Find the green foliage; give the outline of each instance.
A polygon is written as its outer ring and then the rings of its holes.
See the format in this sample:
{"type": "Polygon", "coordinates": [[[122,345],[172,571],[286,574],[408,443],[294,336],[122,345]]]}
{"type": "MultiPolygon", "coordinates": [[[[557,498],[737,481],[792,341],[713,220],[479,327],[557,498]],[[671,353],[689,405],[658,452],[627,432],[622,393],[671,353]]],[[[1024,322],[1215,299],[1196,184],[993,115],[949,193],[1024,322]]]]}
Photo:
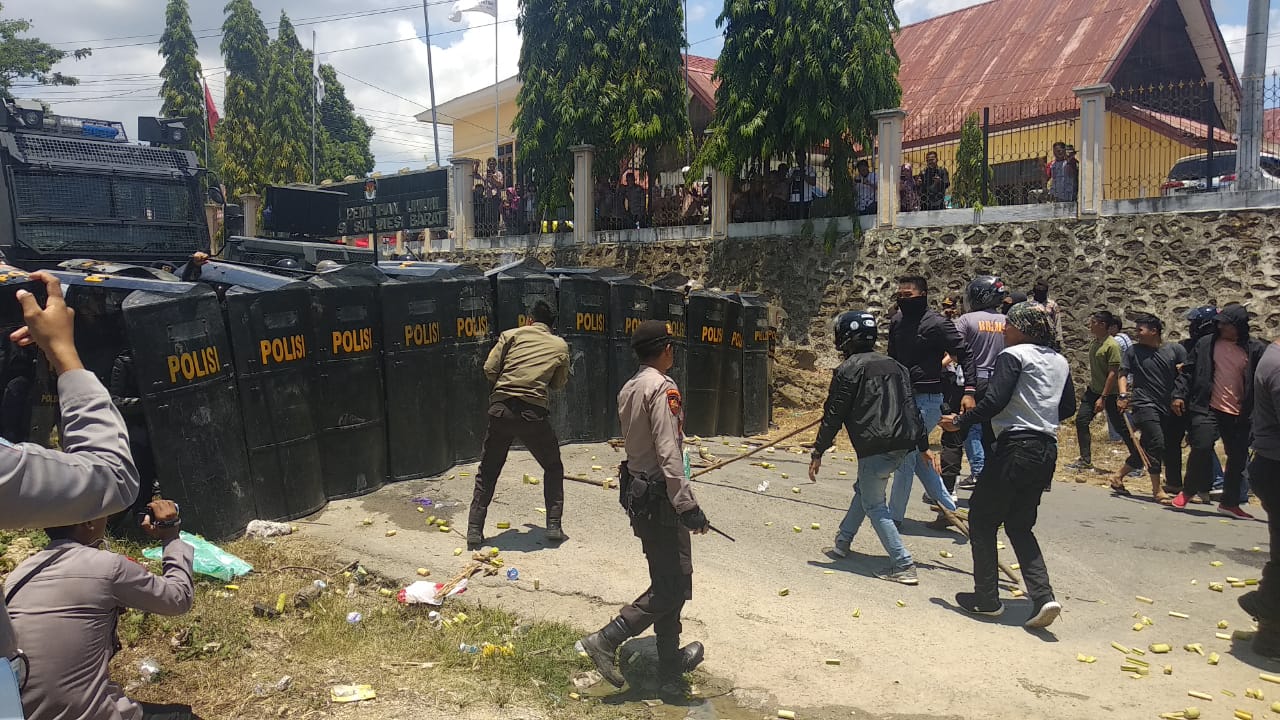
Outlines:
{"type": "Polygon", "coordinates": [[[311,53],[304,51],[299,42],[295,30],[286,13],[282,11],[276,39],[270,46],[267,94],[268,111],[263,121],[261,138],[269,149],[264,167],[263,181],[268,184],[285,184],[310,181],[311,110],[314,94],[314,81],[311,76],[311,53]]]}
{"type": "MultiPolygon", "coordinates": [[[[976,112],[967,116],[962,127],[960,142],[956,154],[956,167],[952,177],[952,205],[957,208],[978,207],[990,203],[990,193],[986,198],[982,197],[982,176],[984,165],[984,154],[979,116],[976,112]]],[[[988,169],[988,180],[991,177],[988,169]]]]}
{"type": "Polygon", "coordinates": [[[258,191],[266,174],[266,161],[271,155],[260,141],[260,131],[264,124],[269,50],[269,38],[261,17],[251,0],[229,0],[226,6],[221,47],[227,72],[226,91],[224,102],[225,118],[216,129],[223,181],[232,196],[258,191]]]}
{"type": "Polygon", "coordinates": [[[637,148],[651,150],[663,144],[684,142],[689,134],[681,52],[684,40],[682,6],[680,0],[520,0],[519,30],[523,36],[519,66],[521,86],[517,99],[518,109],[514,124],[518,136],[517,167],[538,186],[538,202],[545,210],[567,204],[572,176],[571,146],[586,142],[596,147],[596,164],[602,168],[617,167],[620,158],[637,148]]]}
{"type": "MultiPolygon", "coordinates": [[[[17,37],[31,30],[31,23],[27,20],[20,19],[8,20],[0,19],[0,97],[11,98],[11,87],[14,80],[29,79],[41,84],[70,86],[79,84],[78,78],[51,71],[53,66],[70,55],[79,60],[90,55],[92,50],[85,48],[69,51],[60,50],[35,38],[25,38],[17,37]]],[[[4,4],[0,4],[1,12],[4,4]]]]}
{"type": "Polygon", "coordinates": [[[166,60],[160,74],[163,81],[161,92],[162,103],[161,112],[162,117],[187,117],[188,141],[180,147],[194,151],[198,162],[204,163],[208,140],[200,74],[201,68],[198,58],[198,46],[192,31],[187,0],[169,0],[166,10],[166,28],[160,39],[159,54],[166,60]]]}
{"type": "Polygon", "coordinates": [[[319,72],[324,90],[324,97],[319,108],[319,178],[341,179],[349,175],[364,176],[374,168],[374,157],[368,144],[374,132],[367,122],[354,112],[354,107],[345,94],[345,89],[331,65],[321,64],[319,72]]]}
{"type": "Polygon", "coordinates": [[[718,87],[713,133],[696,162],[734,173],[750,161],[801,152],[828,141],[832,143],[834,195],[852,202],[850,162],[854,143],[864,148],[870,147],[875,127],[871,112],[898,106],[902,91],[897,79],[899,61],[892,42],[900,24],[891,0],[727,0],[717,25],[725,28],[725,45],[717,64],[718,87]]]}

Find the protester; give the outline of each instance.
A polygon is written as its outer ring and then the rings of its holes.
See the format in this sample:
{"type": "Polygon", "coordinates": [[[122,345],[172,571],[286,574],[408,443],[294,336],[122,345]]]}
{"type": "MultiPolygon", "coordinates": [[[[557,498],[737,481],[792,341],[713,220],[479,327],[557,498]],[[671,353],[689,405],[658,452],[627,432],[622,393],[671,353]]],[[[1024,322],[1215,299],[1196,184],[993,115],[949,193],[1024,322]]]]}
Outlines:
{"type": "MultiPolygon", "coordinates": [[[[1123,332],[1123,319],[1119,316],[1113,315],[1112,322],[1108,330],[1119,346],[1121,351],[1122,358],[1134,344],[1132,339],[1127,333],[1123,332]]],[[[1113,442],[1122,442],[1122,437],[1118,429],[1125,424],[1122,423],[1118,426],[1113,424],[1108,416],[1108,425],[1109,439],[1113,442]]],[[[1128,477],[1141,477],[1144,469],[1135,469],[1128,477]]],[[[1179,463],[1179,476],[1181,475],[1179,463]]]]}
{"type": "Polygon", "coordinates": [[[1076,202],[1079,171],[1079,167],[1074,148],[1060,141],[1054,143],[1052,148],[1054,159],[1046,165],[1046,179],[1050,198],[1056,203],[1076,202]]]}
{"type": "MultiPolygon", "coordinates": [[[[966,384],[960,404],[963,411],[973,407],[975,389],[973,381],[977,374],[969,349],[953,323],[928,308],[928,284],[925,278],[913,275],[900,278],[897,296],[897,312],[890,323],[887,354],[907,368],[912,379],[914,397],[927,431],[931,432],[942,413],[943,396],[942,359],[948,354],[961,364],[966,384]]],[[[928,496],[950,510],[954,505],[954,500],[947,491],[937,469],[916,451],[910,451],[895,474],[890,501],[890,506],[895,524],[903,522],[914,476],[918,475],[928,496]]]]}
{"type": "MultiPolygon", "coordinates": [[[[1010,293],[1001,278],[984,274],[972,280],[966,288],[965,303],[966,312],[956,322],[956,327],[970,351],[977,374],[976,378],[967,381],[975,387],[975,399],[980,402],[999,355],[1004,349],[1005,316],[996,310],[1010,293]]],[[[974,477],[980,476],[984,468],[986,455],[990,450],[995,437],[989,423],[972,426],[964,438],[974,477]]]]}
{"type": "Polygon", "coordinates": [[[811,482],[815,482],[822,463],[822,456],[831,446],[841,427],[845,427],[858,458],[858,475],[851,504],[839,528],[831,553],[838,558],[848,557],[851,542],[865,518],[870,518],[873,528],[890,559],[889,567],[878,573],[876,577],[907,585],[918,584],[916,567],[895,526],[886,503],[886,490],[890,474],[901,465],[908,452],[914,449],[937,470],[938,462],[929,451],[928,433],[914,401],[907,369],[891,358],[873,351],[878,335],[875,317],[864,310],[841,313],[833,322],[834,343],[845,359],[834,372],[811,457],[809,476],[811,482]]]}
{"type": "Polygon", "coordinates": [[[1054,329],[1054,335],[1060,351],[1063,345],[1062,320],[1058,304],[1052,299],[1048,297],[1049,287],[1045,280],[1037,280],[1031,294],[1031,299],[1044,306],[1048,312],[1054,329]]]}
{"type": "MultiPolygon", "coordinates": [[[[1188,337],[1179,342],[1189,357],[1198,340],[1216,331],[1216,319],[1220,311],[1215,305],[1204,305],[1188,311],[1185,316],[1188,321],[1188,337]]],[[[1176,459],[1171,455],[1165,469],[1165,481],[1163,487],[1166,493],[1176,495],[1182,493],[1184,484],[1181,453],[1176,459]]],[[[1190,428],[1190,415],[1185,413],[1180,415],[1175,413],[1171,421],[1165,441],[1181,448],[1190,428]]],[[[1208,491],[1188,496],[1187,501],[1199,504],[1209,504],[1210,499],[1208,491]]],[[[1215,470],[1215,484],[1221,485],[1221,463],[1213,452],[1213,462],[1215,470]]]]}
{"type": "Polygon", "coordinates": [[[116,632],[120,607],[166,616],[180,615],[190,610],[193,594],[193,548],[179,538],[180,520],[176,503],[156,499],[148,505],[140,526],[148,535],[162,542],[164,574],[160,578],[129,558],[105,549],[106,517],[45,530],[50,545],[18,565],[8,577],[4,593],[19,644],[25,649],[35,672],[21,695],[27,720],[138,718],[145,720],[187,720],[193,717],[190,706],[143,703],[129,699],[121,688],[110,680],[110,660],[120,647],[116,632]]]}
{"type": "Polygon", "coordinates": [[[1041,550],[1033,531],[1042,494],[1050,489],[1057,458],[1057,432],[1059,423],[1075,413],[1075,400],[1068,362],[1055,350],[1052,324],[1047,309],[1035,302],[1024,302],[1011,307],[1005,327],[1005,348],[999,356],[985,395],[971,411],[943,419],[943,427],[963,432],[977,424],[990,421],[997,435],[994,451],[970,501],[969,525],[974,561],[974,593],[957,593],[956,604],[969,613],[995,616],[1004,612],[999,597],[996,534],[1002,524],[1014,550],[1034,609],[1024,627],[1043,628],[1051,624],[1062,610],[1055,598],[1041,550]]]}
{"type": "MultiPolygon", "coordinates": [[[[1133,316],[1138,340],[1123,357],[1119,382],[1118,408],[1123,412],[1132,408],[1131,416],[1139,444],[1145,452],[1147,469],[1151,482],[1151,492],[1154,499],[1162,504],[1170,504],[1172,500],[1162,489],[1161,472],[1170,454],[1181,453],[1181,447],[1170,447],[1164,439],[1172,423],[1171,403],[1179,366],[1186,361],[1186,351],[1177,343],[1165,343],[1163,339],[1163,323],[1153,315],[1140,313],[1133,316]]],[[[1124,485],[1124,479],[1136,467],[1126,463],[1110,485],[1114,494],[1127,496],[1131,494],[1124,485]]]]}
{"type": "MultiPolygon", "coordinates": [[[[57,393],[61,411],[63,453],[31,444],[14,444],[0,440],[0,528],[11,529],[72,524],[120,512],[132,503],[138,491],[138,474],[130,455],[126,427],[107,390],[82,364],[73,339],[73,315],[64,301],[60,281],[45,272],[35,272],[29,278],[45,285],[47,298],[43,309],[32,294],[22,289],[15,293],[26,324],[10,333],[10,341],[20,347],[38,347],[57,378],[57,393]]],[[[21,689],[33,676],[47,671],[31,668],[25,652],[18,646],[5,604],[0,600],[0,672],[13,672],[21,689]]]]}
{"type": "Polygon", "coordinates": [[[1253,381],[1252,447],[1253,457],[1248,469],[1252,485],[1267,515],[1270,545],[1269,554],[1258,589],[1242,594],[1238,599],[1239,606],[1258,621],[1258,631],[1252,642],[1252,651],[1266,658],[1280,659],[1280,342],[1273,342],[1265,350],[1258,364],[1253,381]]]}
{"type": "Polygon", "coordinates": [[[920,180],[921,208],[926,211],[943,210],[946,206],[946,194],[950,184],[948,171],[938,165],[938,155],[936,151],[929,151],[926,155],[926,166],[922,171],[920,180]]]}
{"type": "Polygon", "coordinates": [[[877,211],[878,178],[876,173],[870,171],[870,166],[868,161],[864,159],[858,161],[856,165],[856,171],[853,177],[856,194],[856,207],[858,215],[875,215],[877,211]]]}
{"type": "Polygon", "coordinates": [[[899,186],[900,205],[899,210],[903,212],[914,212],[921,210],[921,201],[918,182],[913,172],[911,163],[904,163],[901,168],[899,186]]]}
{"type": "Polygon", "coordinates": [[[1172,411],[1176,416],[1189,415],[1189,441],[1191,448],[1187,463],[1185,486],[1173,501],[1174,507],[1184,508],[1190,496],[1209,491],[1213,481],[1214,444],[1221,438],[1227,455],[1223,492],[1218,513],[1241,519],[1253,519],[1240,505],[1242,476],[1247,462],[1251,433],[1251,418],[1254,400],[1253,378],[1266,347],[1262,341],[1250,337],[1248,314],[1245,306],[1233,304],[1224,307],[1217,316],[1215,332],[1199,339],[1184,362],[1173,392],[1172,411]]]}
{"type": "MultiPolygon", "coordinates": [[[[1141,458],[1118,407],[1118,395],[1119,379],[1123,356],[1119,344],[1110,334],[1109,329],[1115,321],[1115,315],[1103,309],[1090,316],[1089,330],[1093,337],[1088,347],[1089,382],[1077,412],[1075,423],[1079,452],[1078,460],[1066,466],[1074,470],[1093,470],[1091,424],[1096,416],[1104,413],[1111,424],[1119,429],[1119,434],[1129,453],[1124,465],[1133,468],[1142,466],[1141,458]]],[[[1086,480],[1082,476],[1078,482],[1086,480]]]]}

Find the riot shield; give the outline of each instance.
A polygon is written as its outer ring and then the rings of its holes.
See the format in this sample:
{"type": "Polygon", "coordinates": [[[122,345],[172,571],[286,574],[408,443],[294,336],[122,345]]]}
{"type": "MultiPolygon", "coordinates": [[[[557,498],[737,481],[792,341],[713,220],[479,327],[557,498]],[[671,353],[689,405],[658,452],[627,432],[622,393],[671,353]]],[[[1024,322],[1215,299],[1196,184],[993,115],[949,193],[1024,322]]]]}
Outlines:
{"type": "Polygon", "coordinates": [[[388,267],[382,269],[392,278],[381,286],[387,409],[388,465],[391,480],[407,480],[435,475],[449,468],[454,463],[448,428],[452,412],[448,404],[447,377],[443,340],[449,320],[445,279],[449,272],[436,268],[412,272],[402,267],[388,267]]]}
{"type": "Polygon", "coordinates": [[[767,432],[770,418],[771,392],[768,377],[768,352],[769,342],[768,303],[763,296],[753,293],[743,293],[738,296],[742,304],[743,343],[742,378],[743,435],[750,436],[767,432]]]}
{"type": "Polygon", "coordinates": [[[490,281],[481,275],[463,275],[455,273],[455,277],[444,281],[446,302],[444,335],[446,379],[448,397],[450,441],[455,462],[468,462],[481,457],[487,425],[490,385],[484,373],[484,364],[492,345],[493,301],[490,281]]]}
{"type": "Polygon", "coordinates": [[[314,357],[316,338],[310,310],[311,297],[308,285],[277,276],[275,288],[254,290],[235,285],[226,292],[224,302],[240,394],[247,450],[260,520],[290,520],[316,512],[326,504],[318,436],[311,389],[316,379],[314,357]]]}
{"type": "Polygon", "coordinates": [[[633,377],[640,367],[635,351],[631,348],[631,336],[640,323],[651,318],[651,309],[653,290],[633,276],[615,276],[608,279],[610,286],[610,299],[608,316],[609,334],[609,365],[607,395],[609,419],[609,436],[620,437],[621,430],[617,409],[617,396],[624,384],[633,377]]]}
{"type": "Polygon", "coordinates": [[[133,354],[133,371],[140,393],[163,496],[180,503],[185,529],[216,541],[238,536],[256,515],[256,504],[244,441],[244,429],[233,371],[231,346],[215,293],[209,287],[184,285],[187,291],[176,295],[141,291],[130,294],[122,304],[123,316],[133,354]]]}
{"type": "Polygon", "coordinates": [[[697,289],[689,294],[687,305],[688,319],[688,388],[683,390],[685,401],[685,430],[687,434],[709,436],[717,434],[724,356],[728,339],[725,335],[728,301],[722,294],[697,289]]]}
{"type": "Polygon", "coordinates": [[[558,333],[569,345],[570,362],[568,382],[562,390],[554,393],[550,409],[553,424],[561,442],[603,442],[611,436],[611,418],[617,414],[609,408],[616,403],[616,393],[610,398],[609,371],[609,339],[607,322],[610,288],[600,270],[584,268],[558,268],[547,271],[557,280],[559,303],[557,318],[558,333]]]}
{"type": "Polygon", "coordinates": [[[317,380],[312,387],[312,399],[320,436],[320,448],[325,490],[329,500],[370,493],[382,484],[387,474],[387,441],[382,369],[382,326],[377,287],[386,278],[381,272],[368,265],[351,265],[315,276],[310,281],[312,296],[312,316],[317,336],[315,352],[317,380]]]}
{"type": "Polygon", "coordinates": [[[528,324],[528,313],[538,300],[547,301],[554,314],[557,309],[557,293],[554,278],[547,274],[544,266],[535,259],[527,259],[489,270],[484,274],[491,282],[494,301],[494,314],[496,323],[495,334],[528,324]]]}
{"type": "Polygon", "coordinates": [[[682,393],[687,392],[688,376],[688,368],[687,311],[684,293],[675,289],[656,287],[652,287],[651,305],[651,317],[666,322],[673,339],[673,366],[667,373],[677,385],[682,393]]]}
{"type": "Polygon", "coordinates": [[[717,429],[718,434],[738,437],[743,435],[743,352],[744,348],[743,335],[743,307],[736,294],[731,294],[726,297],[726,309],[724,326],[724,357],[721,374],[721,383],[717,429]]]}

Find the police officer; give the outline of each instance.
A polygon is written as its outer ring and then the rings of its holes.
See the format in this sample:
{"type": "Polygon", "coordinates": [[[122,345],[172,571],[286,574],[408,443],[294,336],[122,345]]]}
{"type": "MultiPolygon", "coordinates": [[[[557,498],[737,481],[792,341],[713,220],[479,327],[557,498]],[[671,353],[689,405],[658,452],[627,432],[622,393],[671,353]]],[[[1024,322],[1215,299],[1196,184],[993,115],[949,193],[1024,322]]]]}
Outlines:
{"type": "Polygon", "coordinates": [[[467,535],[468,549],[478,550],[484,542],[483,530],[488,507],[494,496],[497,480],[505,463],[512,441],[518,438],[544,470],[544,497],[547,513],[546,539],[555,542],[567,540],[562,528],[564,471],[558,441],[549,419],[548,389],[560,389],[567,383],[569,358],[567,342],[551,333],[554,317],[548,302],[538,301],[531,310],[532,323],[505,331],[499,336],[484,365],[485,374],[493,384],[488,413],[488,425],[470,508],[467,535]]]}
{"type": "Polygon", "coordinates": [[[606,626],[579,641],[580,650],[588,654],[604,678],[618,688],[626,682],[616,665],[615,654],[621,643],[652,625],[656,633],[660,680],[663,694],[682,696],[687,688],[682,676],[702,661],[703,647],[698,641],[680,649],[681,611],[692,592],[691,534],[705,534],[710,527],[694,496],[683,466],[683,408],[681,395],[674,382],[665,374],[673,365],[673,339],[663,321],[643,321],[632,336],[632,344],[642,367],[624,386],[618,396],[619,417],[625,440],[626,460],[620,470],[622,489],[621,497],[630,516],[633,531],[640,540],[649,565],[650,587],[606,626]]]}

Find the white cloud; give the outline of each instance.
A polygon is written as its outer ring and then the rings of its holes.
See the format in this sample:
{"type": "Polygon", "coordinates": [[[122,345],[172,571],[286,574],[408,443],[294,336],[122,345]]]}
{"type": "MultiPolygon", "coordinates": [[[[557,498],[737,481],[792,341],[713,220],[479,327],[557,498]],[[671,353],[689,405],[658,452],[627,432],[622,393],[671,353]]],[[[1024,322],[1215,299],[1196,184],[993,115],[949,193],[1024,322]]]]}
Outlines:
{"type": "Polygon", "coordinates": [[[710,9],[707,3],[701,2],[696,2],[688,6],[688,19],[690,23],[697,23],[702,21],[710,15],[710,9]]]}

